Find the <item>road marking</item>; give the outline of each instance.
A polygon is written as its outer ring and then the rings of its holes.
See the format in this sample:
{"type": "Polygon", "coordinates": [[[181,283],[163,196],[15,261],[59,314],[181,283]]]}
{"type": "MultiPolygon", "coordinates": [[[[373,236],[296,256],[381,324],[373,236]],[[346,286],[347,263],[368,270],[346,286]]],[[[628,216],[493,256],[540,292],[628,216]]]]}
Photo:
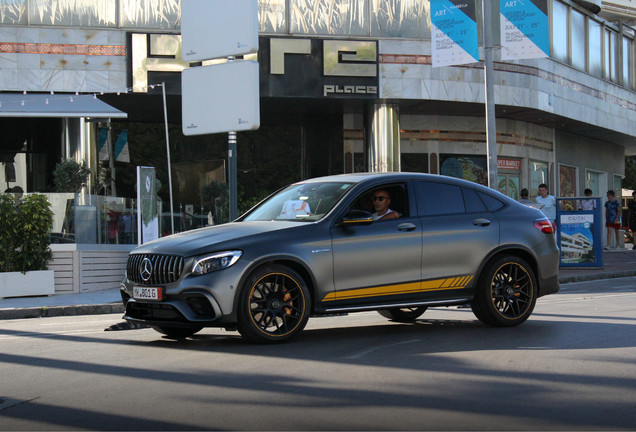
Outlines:
{"type": "Polygon", "coordinates": [[[417,342],[421,342],[421,339],[413,339],[415,340],[410,340],[391,344],[383,345],[366,350],[352,356],[348,356],[347,358],[350,359],[357,359],[361,357],[376,351],[390,347],[417,342]]]}

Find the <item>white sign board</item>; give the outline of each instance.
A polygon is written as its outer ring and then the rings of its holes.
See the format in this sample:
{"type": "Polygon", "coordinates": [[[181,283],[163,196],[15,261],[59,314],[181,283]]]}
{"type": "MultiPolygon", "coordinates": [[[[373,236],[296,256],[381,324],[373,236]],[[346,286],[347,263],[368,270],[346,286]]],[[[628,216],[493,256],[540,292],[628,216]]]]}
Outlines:
{"type": "Polygon", "coordinates": [[[253,53],[258,51],[258,21],[257,0],[181,0],[182,59],[186,62],[193,62],[253,53]]]}
{"type": "Polygon", "coordinates": [[[259,84],[259,67],[256,61],[238,60],[231,62],[214,65],[188,68],[182,72],[182,129],[184,135],[196,135],[235,131],[256,130],[260,125],[259,84]]]}

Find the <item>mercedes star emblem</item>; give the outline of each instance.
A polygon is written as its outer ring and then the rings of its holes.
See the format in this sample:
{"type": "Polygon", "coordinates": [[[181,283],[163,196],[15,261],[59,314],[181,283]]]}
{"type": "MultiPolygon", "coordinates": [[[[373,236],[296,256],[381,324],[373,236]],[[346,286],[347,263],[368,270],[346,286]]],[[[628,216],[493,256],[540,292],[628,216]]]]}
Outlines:
{"type": "Polygon", "coordinates": [[[141,278],[144,282],[148,282],[150,279],[152,275],[152,263],[150,259],[146,257],[142,260],[139,273],[140,273],[141,278]]]}

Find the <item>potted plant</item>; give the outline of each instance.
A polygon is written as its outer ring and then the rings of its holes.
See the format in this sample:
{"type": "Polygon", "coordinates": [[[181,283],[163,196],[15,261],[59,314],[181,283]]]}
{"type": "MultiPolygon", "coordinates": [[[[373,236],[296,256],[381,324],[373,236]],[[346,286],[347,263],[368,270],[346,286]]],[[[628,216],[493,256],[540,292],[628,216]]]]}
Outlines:
{"type": "Polygon", "coordinates": [[[90,170],[85,163],[81,164],[72,159],[64,159],[57,164],[53,172],[55,186],[58,192],[66,192],[79,193],[86,184],[90,174],[90,170]]]}
{"type": "Polygon", "coordinates": [[[28,195],[21,199],[17,199],[11,194],[5,193],[0,196],[0,297],[13,297],[35,295],[47,295],[54,294],[54,287],[53,270],[47,270],[47,262],[52,256],[50,248],[50,234],[53,224],[53,214],[50,204],[44,195],[38,194],[28,195]]]}

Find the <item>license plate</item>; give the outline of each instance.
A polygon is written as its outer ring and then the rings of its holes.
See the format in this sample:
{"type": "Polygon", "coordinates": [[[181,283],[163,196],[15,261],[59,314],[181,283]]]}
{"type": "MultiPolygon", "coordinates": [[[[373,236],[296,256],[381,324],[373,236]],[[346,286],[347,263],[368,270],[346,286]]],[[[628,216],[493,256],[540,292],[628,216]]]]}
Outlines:
{"type": "Polygon", "coordinates": [[[162,300],[162,292],[161,288],[157,287],[133,287],[133,298],[143,300],[162,300]]]}

